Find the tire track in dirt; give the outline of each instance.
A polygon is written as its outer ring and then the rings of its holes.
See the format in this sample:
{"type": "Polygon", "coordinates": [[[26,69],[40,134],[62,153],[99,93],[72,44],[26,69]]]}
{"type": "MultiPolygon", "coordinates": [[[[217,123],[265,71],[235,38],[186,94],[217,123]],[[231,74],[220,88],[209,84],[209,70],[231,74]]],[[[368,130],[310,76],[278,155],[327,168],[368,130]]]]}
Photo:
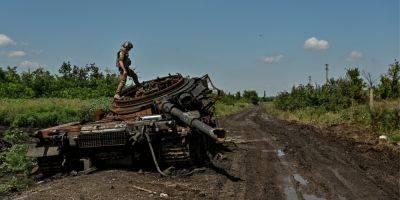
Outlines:
{"type": "MultiPolygon", "coordinates": [[[[248,149],[232,158],[232,166],[241,167],[240,171],[232,170],[244,179],[243,183],[236,184],[227,182],[224,186],[219,197],[226,198],[225,191],[237,191],[231,198],[240,199],[362,199],[399,199],[399,172],[399,155],[382,160],[364,157],[368,154],[357,151],[358,147],[351,142],[337,140],[331,135],[322,134],[310,126],[295,124],[275,119],[267,114],[260,106],[251,110],[224,120],[224,125],[228,130],[232,130],[231,136],[241,141],[238,147],[248,149]],[[384,170],[376,166],[383,166],[384,170]]],[[[379,151],[374,154],[387,154],[379,151]]]]}
{"type": "Polygon", "coordinates": [[[257,125],[249,118],[257,113],[251,110],[226,119],[223,121],[224,127],[229,131],[232,136],[245,141],[246,145],[240,145],[240,147],[247,150],[239,150],[235,157],[232,158],[231,171],[237,176],[241,177],[244,181],[240,182],[234,182],[226,181],[224,186],[222,189],[218,198],[223,199],[229,198],[232,199],[283,199],[283,195],[276,176],[278,174],[276,165],[279,161],[274,149],[269,145],[266,137],[257,129],[257,125]],[[239,171],[235,169],[239,167],[239,171]]]}
{"type": "MultiPolygon", "coordinates": [[[[358,148],[347,142],[342,143],[332,136],[326,135],[322,135],[309,126],[299,125],[293,125],[270,117],[259,109],[252,120],[259,125],[259,129],[264,129],[269,138],[277,138],[276,142],[273,141],[275,147],[284,149],[287,159],[293,165],[289,168],[293,176],[299,174],[307,180],[308,184],[300,184],[301,181],[295,180],[298,183],[296,188],[299,199],[303,198],[306,199],[312,197],[321,197],[329,199],[399,199],[398,181],[399,175],[398,172],[399,168],[399,156],[393,160],[381,160],[365,159],[361,153],[356,150],[358,148]],[[380,164],[383,168],[386,165],[391,166],[391,172],[375,166],[380,164]],[[367,166],[371,171],[364,170],[360,166],[367,166]],[[386,176],[389,180],[384,180],[386,176]],[[372,176],[374,174],[378,176],[372,176]]],[[[385,154],[385,152],[374,152],[377,154],[385,154]]]]}

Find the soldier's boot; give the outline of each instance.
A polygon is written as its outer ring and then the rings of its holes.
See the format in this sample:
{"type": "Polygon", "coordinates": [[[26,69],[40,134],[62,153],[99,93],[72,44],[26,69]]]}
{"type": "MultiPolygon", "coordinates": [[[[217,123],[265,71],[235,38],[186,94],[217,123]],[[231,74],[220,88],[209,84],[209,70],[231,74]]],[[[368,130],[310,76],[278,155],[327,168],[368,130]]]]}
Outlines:
{"type": "Polygon", "coordinates": [[[137,74],[133,72],[132,75],[133,83],[134,81],[135,85],[139,86],[139,87],[143,85],[139,82],[137,74]]]}
{"type": "Polygon", "coordinates": [[[121,98],[120,94],[122,90],[126,83],[127,75],[123,74],[121,74],[119,78],[119,83],[116,91],[115,94],[114,98],[117,99],[121,99],[121,98]]]}

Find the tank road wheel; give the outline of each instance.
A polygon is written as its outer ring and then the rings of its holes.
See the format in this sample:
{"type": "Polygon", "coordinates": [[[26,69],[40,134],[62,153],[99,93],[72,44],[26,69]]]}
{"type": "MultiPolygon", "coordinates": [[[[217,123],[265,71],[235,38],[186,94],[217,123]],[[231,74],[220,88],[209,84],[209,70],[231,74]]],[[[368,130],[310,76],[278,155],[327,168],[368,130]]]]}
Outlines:
{"type": "Polygon", "coordinates": [[[51,156],[39,157],[37,158],[37,162],[39,178],[52,176],[53,175],[63,172],[62,161],[63,163],[63,158],[61,155],[57,155],[55,156],[51,156]]]}
{"type": "Polygon", "coordinates": [[[174,137],[161,138],[161,142],[160,154],[159,156],[160,164],[164,167],[174,166],[175,167],[181,167],[191,165],[193,164],[190,152],[189,145],[182,142],[182,138],[178,136],[174,137]]]}

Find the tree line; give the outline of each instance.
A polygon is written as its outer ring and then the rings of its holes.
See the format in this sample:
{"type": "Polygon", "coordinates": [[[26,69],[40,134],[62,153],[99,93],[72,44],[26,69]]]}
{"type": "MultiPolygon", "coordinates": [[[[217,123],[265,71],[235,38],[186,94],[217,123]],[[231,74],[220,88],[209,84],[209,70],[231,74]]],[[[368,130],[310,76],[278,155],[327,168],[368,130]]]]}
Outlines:
{"type": "MultiPolygon", "coordinates": [[[[31,71],[17,72],[17,67],[7,67],[4,69],[0,67],[0,98],[34,98],[47,97],[70,98],[80,98],[85,99],[103,97],[113,97],[118,81],[118,75],[107,70],[103,71],[94,63],[81,67],[73,65],[69,62],[63,62],[58,70],[59,74],[52,74],[47,70],[41,67],[31,71]]],[[[285,91],[278,94],[275,98],[275,105],[279,108],[285,110],[293,110],[306,107],[321,106],[330,111],[339,110],[350,106],[355,103],[362,103],[367,101],[368,92],[365,89],[367,85],[375,91],[374,98],[379,99],[391,99],[400,97],[400,68],[399,61],[396,61],[389,66],[387,73],[381,75],[377,85],[367,84],[362,77],[359,68],[353,68],[347,69],[345,76],[337,79],[332,78],[322,85],[316,85],[309,83],[305,85],[293,86],[290,92],[285,91]]],[[[221,101],[228,104],[234,104],[235,101],[242,100],[257,104],[260,101],[268,101],[272,99],[268,97],[259,97],[255,90],[244,90],[246,91],[233,93],[223,93],[221,97],[221,101]]]]}
{"type": "MultiPolygon", "coordinates": [[[[4,69],[0,67],[0,98],[35,98],[46,97],[69,98],[77,98],[86,99],[104,97],[111,97],[113,96],[118,83],[118,75],[107,70],[103,72],[94,62],[83,67],[73,65],[69,62],[63,62],[58,70],[58,74],[52,74],[47,70],[41,67],[38,68],[32,71],[17,72],[17,67],[7,67],[4,69]]],[[[245,90],[242,95],[239,91],[235,95],[223,92],[221,96],[221,102],[229,104],[234,104],[237,100],[241,100],[256,103],[260,100],[255,90],[245,90]]]]}
{"type": "Polygon", "coordinates": [[[395,60],[395,62],[390,65],[388,71],[380,76],[378,84],[374,84],[375,81],[371,79],[370,73],[369,75],[364,77],[369,80],[369,85],[363,79],[359,69],[356,67],[347,69],[345,76],[337,79],[332,78],[322,85],[314,85],[311,82],[305,85],[293,86],[290,92],[282,92],[276,97],[274,102],[277,107],[283,110],[294,110],[307,107],[321,107],[328,111],[337,111],[349,107],[354,104],[365,103],[368,101],[368,94],[373,94],[373,98],[382,100],[391,99],[395,99],[400,97],[400,68],[399,61],[395,60]],[[369,90],[377,91],[374,93],[369,93],[366,89],[368,85],[369,90]]]}
{"type": "Polygon", "coordinates": [[[104,73],[94,62],[83,67],[73,65],[69,62],[63,62],[58,71],[60,75],[52,74],[47,70],[41,67],[38,68],[32,71],[17,72],[17,67],[8,67],[4,69],[0,67],[0,98],[33,98],[48,97],[71,98],[81,98],[85,99],[90,98],[105,97],[103,96],[109,97],[113,96],[118,82],[118,76],[114,73],[106,70],[104,73]]]}

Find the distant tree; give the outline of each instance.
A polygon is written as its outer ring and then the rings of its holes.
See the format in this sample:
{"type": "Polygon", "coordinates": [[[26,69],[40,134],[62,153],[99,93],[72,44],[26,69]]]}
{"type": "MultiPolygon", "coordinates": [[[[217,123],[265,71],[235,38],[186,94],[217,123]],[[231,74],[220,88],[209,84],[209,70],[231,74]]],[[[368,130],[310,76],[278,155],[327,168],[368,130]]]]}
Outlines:
{"type": "Polygon", "coordinates": [[[240,98],[241,100],[241,95],[240,91],[237,91],[235,95],[235,99],[239,100],[240,98]]]}
{"type": "Polygon", "coordinates": [[[388,71],[388,76],[391,82],[390,87],[391,85],[392,98],[396,98],[400,97],[400,65],[398,60],[394,60],[396,61],[392,64],[391,65],[388,71]]]}
{"type": "Polygon", "coordinates": [[[20,82],[20,78],[19,74],[18,74],[16,69],[18,68],[16,67],[12,67],[8,66],[7,68],[6,75],[6,81],[9,82],[16,83],[20,82]]]}
{"type": "Polygon", "coordinates": [[[398,60],[394,60],[396,61],[392,64],[391,64],[388,70],[387,74],[381,75],[380,80],[380,84],[378,88],[379,96],[380,94],[381,99],[394,98],[399,98],[400,96],[400,65],[398,60]]]}
{"type": "Polygon", "coordinates": [[[0,82],[5,82],[6,80],[6,73],[0,66],[0,82]]]}
{"type": "Polygon", "coordinates": [[[70,62],[63,62],[58,71],[59,71],[59,72],[62,76],[64,79],[68,79],[72,77],[72,73],[71,72],[72,70],[70,62]]]}
{"type": "Polygon", "coordinates": [[[35,97],[40,97],[45,96],[52,93],[54,90],[54,79],[55,77],[51,75],[49,71],[46,70],[42,67],[40,67],[38,68],[32,72],[33,78],[33,83],[31,87],[35,93],[35,97]]]}
{"type": "Polygon", "coordinates": [[[22,84],[26,87],[31,87],[34,81],[34,79],[33,72],[32,74],[29,70],[28,72],[22,72],[21,75],[21,80],[22,84]]]}
{"type": "Polygon", "coordinates": [[[364,100],[363,93],[363,89],[365,86],[365,84],[363,80],[360,75],[360,72],[358,68],[350,68],[349,70],[348,68],[346,74],[347,82],[344,82],[342,89],[345,93],[344,95],[348,95],[351,98],[359,102],[363,101],[364,100]]]}
{"type": "Polygon", "coordinates": [[[254,90],[244,90],[243,94],[243,98],[247,99],[249,101],[254,104],[258,104],[259,98],[257,92],[254,90]]]}
{"type": "Polygon", "coordinates": [[[90,71],[90,79],[100,79],[104,77],[104,76],[101,72],[99,67],[94,63],[90,63],[89,65],[86,65],[86,68],[89,73],[90,71]]]}

